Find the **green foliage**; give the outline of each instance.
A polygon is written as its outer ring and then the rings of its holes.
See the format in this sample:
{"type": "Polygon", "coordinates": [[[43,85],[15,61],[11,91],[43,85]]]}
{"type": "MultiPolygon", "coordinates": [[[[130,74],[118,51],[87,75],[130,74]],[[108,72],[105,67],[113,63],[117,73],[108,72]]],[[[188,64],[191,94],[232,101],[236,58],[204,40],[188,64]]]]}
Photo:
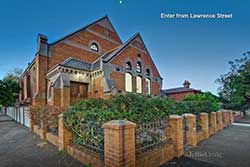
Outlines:
{"type": "Polygon", "coordinates": [[[8,79],[3,79],[5,80],[0,80],[0,105],[5,106],[13,106],[15,103],[17,98],[20,91],[20,88],[18,82],[14,80],[8,79]]]}
{"type": "Polygon", "coordinates": [[[223,107],[227,109],[244,110],[250,109],[250,52],[246,52],[243,56],[243,57],[234,61],[229,62],[230,66],[230,71],[226,74],[221,75],[217,82],[221,84],[221,86],[219,89],[219,93],[221,100],[223,104],[223,107]]]}
{"type": "Polygon", "coordinates": [[[202,112],[205,112],[209,113],[213,111],[215,112],[219,110],[219,103],[216,97],[217,96],[215,96],[208,92],[204,93],[201,93],[193,95],[188,95],[184,98],[182,102],[179,103],[177,107],[178,109],[177,111],[179,115],[186,113],[191,113],[197,115],[202,112]]]}
{"type": "Polygon", "coordinates": [[[12,71],[8,72],[3,79],[4,80],[0,80],[0,105],[5,106],[13,106],[15,103],[17,98],[20,91],[20,89],[18,81],[22,72],[22,69],[16,68],[12,71]]]}

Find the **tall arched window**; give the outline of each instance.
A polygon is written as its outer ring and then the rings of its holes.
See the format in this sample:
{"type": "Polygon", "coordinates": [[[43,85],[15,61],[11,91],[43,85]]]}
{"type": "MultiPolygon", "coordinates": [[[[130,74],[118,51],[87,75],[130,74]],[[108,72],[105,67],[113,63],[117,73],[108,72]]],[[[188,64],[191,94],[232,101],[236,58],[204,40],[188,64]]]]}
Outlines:
{"type": "Polygon", "coordinates": [[[142,77],[141,76],[137,76],[136,79],[136,93],[142,93],[142,77]]]}
{"type": "Polygon", "coordinates": [[[140,62],[137,62],[136,67],[136,72],[141,73],[141,71],[142,67],[140,62]]]}
{"type": "Polygon", "coordinates": [[[125,69],[128,70],[132,70],[132,67],[130,62],[127,62],[125,66],[125,69]]]}
{"type": "Polygon", "coordinates": [[[150,95],[151,91],[151,84],[150,79],[146,78],[146,95],[150,95]]]}
{"type": "Polygon", "coordinates": [[[146,69],[146,75],[149,76],[150,76],[150,69],[146,69]]]}
{"type": "Polygon", "coordinates": [[[128,92],[132,92],[132,75],[129,73],[125,73],[125,91],[128,92]]]}

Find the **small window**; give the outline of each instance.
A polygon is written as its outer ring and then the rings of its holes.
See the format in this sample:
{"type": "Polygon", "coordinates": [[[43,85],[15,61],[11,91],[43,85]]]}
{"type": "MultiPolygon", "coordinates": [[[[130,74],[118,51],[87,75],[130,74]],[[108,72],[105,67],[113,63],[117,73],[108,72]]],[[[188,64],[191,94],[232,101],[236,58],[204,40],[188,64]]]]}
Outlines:
{"type": "Polygon", "coordinates": [[[151,91],[151,86],[150,79],[146,78],[146,95],[150,95],[151,91]]]}
{"type": "Polygon", "coordinates": [[[142,93],[142,77],[138,76],[136,78],[136,93],[142,93]]]}
{"type": "Polygon", "coordinates": [[[137,72],[140,73],[141,73],[141,71],[142,67],[140,62],[137,62],[136,69],[137,72]]]}
{"type": "Polygon", "coordinates": [[[90,47],[91,50],[97,52],[99,51],[99,48],[97,44],[96,43],[92,43],[90,47]]]}
{"type": "Polygon", "coordinates": [[[127,62],[125,68],[127,70],[132,70],[132,67],[130,62],[127,62]]]}
{"type": "Polygon", "coordinates": [[[149,76],[150,76],[150,69],[146,69],[146,75],[149,76]]]}

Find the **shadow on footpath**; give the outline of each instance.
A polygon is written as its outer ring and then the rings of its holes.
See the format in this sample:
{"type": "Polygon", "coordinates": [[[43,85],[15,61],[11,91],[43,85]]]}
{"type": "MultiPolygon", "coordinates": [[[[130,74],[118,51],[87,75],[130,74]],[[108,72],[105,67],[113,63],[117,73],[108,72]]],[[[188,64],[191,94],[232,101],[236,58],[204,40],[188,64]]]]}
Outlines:
{"type": "Polygon", "coordinates": [[[214,164],[206,162],[193,159],[189,157],[181,156],[183,157],[181,157],[177,159],[175,159],[171,161],[166,164],[165,164],[160,167],[223,167],[215,164],[214,164]]]}

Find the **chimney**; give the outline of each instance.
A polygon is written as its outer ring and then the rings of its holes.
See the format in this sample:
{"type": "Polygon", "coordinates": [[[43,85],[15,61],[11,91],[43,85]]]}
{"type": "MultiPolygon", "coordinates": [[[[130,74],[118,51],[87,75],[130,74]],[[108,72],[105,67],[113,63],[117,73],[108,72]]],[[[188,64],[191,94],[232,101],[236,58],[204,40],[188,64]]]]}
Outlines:
{"type": "Polygon", "coordinates": [[[184,87],[186,88],[190,88],[191,83],[187,80],[185,80],[183,84],[184,87]]]}
{"type": "Polygon", "coordinates": [[[41,55],[48,56],[48,40],[47,36],[43,35],[39,33],[38,36],[37,41],[38,45],[38,49],[37,49],[39,54],[41,55]]]}

